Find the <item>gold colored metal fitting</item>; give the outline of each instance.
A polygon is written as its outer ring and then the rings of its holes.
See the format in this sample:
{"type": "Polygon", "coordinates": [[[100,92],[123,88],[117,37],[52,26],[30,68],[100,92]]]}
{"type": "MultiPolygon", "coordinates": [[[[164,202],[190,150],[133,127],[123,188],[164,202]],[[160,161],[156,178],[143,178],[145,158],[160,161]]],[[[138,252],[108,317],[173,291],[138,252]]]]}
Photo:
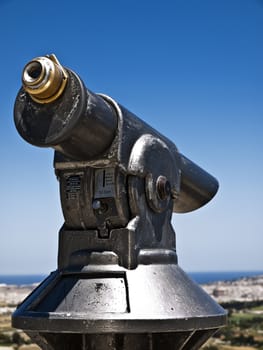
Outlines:
{"type": "Polygon", "coordinates": [[[23,71],[22,76],[22,83],[25,90],[31,97],[34,101],[43,104],[52,102],[59,98],[63,92],[66,86],[67,82],[68,76],[65,70],[59,62],[54,54],[35,58],[26,65],[23,71]]]}

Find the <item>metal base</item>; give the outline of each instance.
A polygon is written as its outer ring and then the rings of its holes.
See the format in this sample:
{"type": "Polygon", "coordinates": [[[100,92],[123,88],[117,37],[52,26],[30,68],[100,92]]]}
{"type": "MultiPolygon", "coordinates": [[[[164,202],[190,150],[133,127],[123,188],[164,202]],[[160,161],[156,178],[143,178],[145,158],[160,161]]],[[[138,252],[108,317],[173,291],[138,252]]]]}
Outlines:
{"type": "Polygon", "coordinates": [[[47,350],[59,349],[68,350],[139,350],[193,350],[198,349],[205,343],[208,338],[214,334],[215,330],[201,330],[197,331],[188,331],[172,333],[149,333],[125,334],[121,333],[103,334],[67,334],[45,333],[30,333],[29,335],[42,349],[47,350]]]}
{"type": "Polygon", "coordinates": [[[224,325],[226,321],[226,312],[215,302],[175,264],[154,264],[150,265],[139,265],[135,270],[127,270],[117,265],[90,265],[78,271],[72,271],[54,272],[21,304],[13,315],[13,327],[24,329],[43,349],[86,350],[110,350],[185,349],[198,349],[216,330],[224,325]]]}

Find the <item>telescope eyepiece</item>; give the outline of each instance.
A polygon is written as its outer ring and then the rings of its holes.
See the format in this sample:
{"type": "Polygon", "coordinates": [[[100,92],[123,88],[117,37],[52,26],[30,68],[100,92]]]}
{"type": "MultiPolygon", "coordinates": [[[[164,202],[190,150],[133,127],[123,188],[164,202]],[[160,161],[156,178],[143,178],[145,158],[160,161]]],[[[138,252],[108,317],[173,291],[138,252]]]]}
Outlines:
{"type": "Polygon", "coordinates": [[[37,61],[32,61],[28,63],[28,64],[25,68],[24,72],[23,73],[23,83],[29,85],[34,84],[39,81],[43,74],[43,71],[41,63],[37,61]]]}
{"type": "Polygon", "coordinates": [[[22,74],[22,83],[25,90],[35,102],[43,104],[52,102],[59,98],[63,92],[66,86],[67,80],[67,74],[65,70],[61,65],[54,54],[42,57],[38,57],[30,61],[25,67],[22,74]]]}

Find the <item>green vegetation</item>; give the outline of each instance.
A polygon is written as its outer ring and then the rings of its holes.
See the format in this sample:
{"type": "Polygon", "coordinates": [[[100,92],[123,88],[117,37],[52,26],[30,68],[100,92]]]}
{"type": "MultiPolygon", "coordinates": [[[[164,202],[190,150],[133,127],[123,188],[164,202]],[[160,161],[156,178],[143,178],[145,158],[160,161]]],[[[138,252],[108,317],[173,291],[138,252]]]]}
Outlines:
{"type": "Polygon", "coordinates": [[[263,313],[263,304],[261,305],[259,305],[251,308],[251,311],[253,312],[257,311],[255,312],[259,311],[262,311],[263,313]]]}
{"type": "MultiPolygon", "coordinates": [[[[257,303],[257,305],[251,304],[251,308],[246,302],[245,308],[242,309],[241,305],[239,305],[238,309],[228,308],[229,313],[228,325],[217,333],[216,336],[205,345],[204,344],[203,350],[218,350],[245,349],[243,350],[258,349],[263,350],[263,302],[257,303]]],[[[224,306],[227,308],[228,304],[224,306]]]]}

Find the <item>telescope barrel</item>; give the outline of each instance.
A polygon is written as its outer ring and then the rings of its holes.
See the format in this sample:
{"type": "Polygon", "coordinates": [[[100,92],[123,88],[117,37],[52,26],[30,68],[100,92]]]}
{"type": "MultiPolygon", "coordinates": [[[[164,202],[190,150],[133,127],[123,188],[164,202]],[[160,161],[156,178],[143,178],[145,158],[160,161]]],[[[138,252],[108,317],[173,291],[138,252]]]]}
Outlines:
{"type": "MultiPolygon", "coordinates": [[[[54,55],[49,55],[44,57],[38,57],[30,61],[25,67],[22,74],[22,80],[23,86],[19,92],[16,101],[14,110],[15,122],[18,131],[25,140],[34,145],[42,147],[51,147],[73,160],[82,161],[90,160],[103,154],[112,144],[117,132],[119,118],[112,102],[105,96],[95,94],[88,90],[77,74],[70,70],[63,67],[54,55]]],[[[122,146],[125,159],[128,160],[133,143],[143,134],[150,134],[163,140],[178,161],[174,165],[175,171],[180,171],[180,192],[174,194],[174,204],[173,211],[179,213],[189,212],[203,206],[213,198],[218,189],[218,183],[216,179],[183,155],[179,153],[175,145],[165,137],[120,105],[118,106],[126,123],[123,132],[126,144],[122,146]]],[[[123,142],[120,138],[118,142],[123,142]]]]}
{"type": "Polygon", "coordinates": [[[174,202],[174,212],[180,213],[184,213],[192,211],[199,208],[203,206],[207,203],[214,197],[218,190],[219,186],[217,179],[204,170],[186,157],[180,153],[180,165],[181,175],[180,192],[178,200],[174,202]]]}
{"type": "Polygon", "coordinates": [[[36,146],[45,147],[52,147],[67,156],[75,160],[84,160],[91,159],[103,153],[110,145],[114,139],[117,126],[117,117],[113,108],[101,97],[87,90],[80,78],[72,71],[61,66],[54,55],[46,57],[39,57],[32,60],[25,66],[22,77],[23,86],[19,92],[16,100],[14,109],[15,123],[18,131],[23,138],[28,142],[36,146]]]}

